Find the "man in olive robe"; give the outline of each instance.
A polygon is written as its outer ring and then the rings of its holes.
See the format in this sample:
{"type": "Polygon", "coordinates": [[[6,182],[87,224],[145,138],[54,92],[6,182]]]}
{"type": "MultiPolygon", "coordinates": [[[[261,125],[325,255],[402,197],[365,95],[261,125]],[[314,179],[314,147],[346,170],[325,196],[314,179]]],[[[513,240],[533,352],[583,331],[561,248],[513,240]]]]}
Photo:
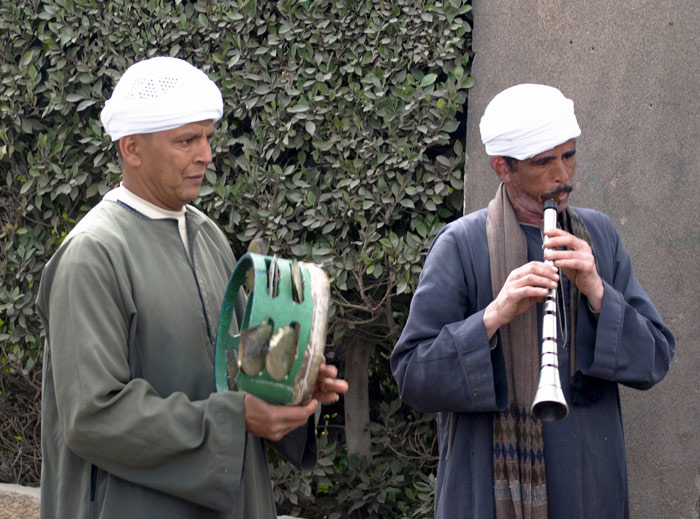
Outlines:
{"type": "Polygon", "coordinates": [[[37,304],[46,331],[42,407],[42,444],[41,517],[45,519],[118,518],[275,519],[276,513],[263,440],[275,442],[282,455],[303,469],[314,466],[316,453],[313,417],[319,402],[334,402],[347,388],[334,367],[322,365],[313,400],[304,406],[273,406],[245,392],[215,392],[214,359],[217,326],[222,298],[236,261],[224,234],[209,218],[189,204],[198,194],[212,156],[209,140],[224,109],[219,89],[205,74],[183,60],[158,57],[136,63],[124,73],[100,116],[108,134],[117,144],[124,178],[120,186],[109,192],[70,233],[43,271],[37,304]]]}

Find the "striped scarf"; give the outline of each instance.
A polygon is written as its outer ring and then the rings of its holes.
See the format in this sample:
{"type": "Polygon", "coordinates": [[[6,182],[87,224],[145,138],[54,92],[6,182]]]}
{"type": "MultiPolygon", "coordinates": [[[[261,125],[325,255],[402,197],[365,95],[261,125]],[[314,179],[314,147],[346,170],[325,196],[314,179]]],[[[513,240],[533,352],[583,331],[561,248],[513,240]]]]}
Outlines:
{"type": "MultiPolygon", "coordinates": [[[[499,340],[504,353],[508,391],[508,409],[493,414],[494,498],[497,519],[547,519],[547,495],[542,422],[533,416],[530,410],[539,379],[539,355],[534,355],[535,345],[539,345],[538,328],[539,317],[535,305],[499,330],[499,340]]],[[[527,263],[527,243],[503,184],[501,184],[494,199],[488,204],[487,231],[493,298],[497,296],[511,271],[527,263]]],[[[563,228],[591,244],[591,240],[581,220],[571,208],[567,208],[562,217],[563,228]]],[[[575,321],[580,295],[572,284],[570,291],[571,355],[571,372],[575,372],[575,321]]],[[[589,395],[578,403],[586,405],[597,398],[589,395]]],[[[580,372],[574,379],[581,379],[580,372]]]]}

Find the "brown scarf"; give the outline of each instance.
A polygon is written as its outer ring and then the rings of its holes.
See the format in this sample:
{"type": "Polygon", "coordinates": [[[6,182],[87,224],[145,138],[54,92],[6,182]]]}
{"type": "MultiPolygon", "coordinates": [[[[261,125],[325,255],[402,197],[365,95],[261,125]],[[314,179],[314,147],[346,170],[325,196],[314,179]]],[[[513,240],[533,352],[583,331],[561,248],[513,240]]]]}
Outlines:
{"type": "MultiPolygon", "coordinates": [[[[504,412],[494,413],[493,424],[494,471],[494,494],[497,519],[547,519],[547,501],[542,422],[533,416],[530,410],[539,379],[539,349],[538,324],[540,317],[534,304],[530,309],[499,329],[499,339],[503,349],[507,379],[509,407],[504,412]]],[[[501,184],[494,199],[488,204],[487,231],[493,298],[497,296],[511,271],[527,263],[527,244],[503,184],[501,184]]],[[[568,207],[563,216],[565,228],[590,244],[591,240],[582,222],[573,210],[568,207]]],[[[575,319],[570,318],[571,372],[575,372],[575,319]]],[[[570,316],[576,316],[579,294],[572,285],[570,292],[570,316]]],[[[589,395],[583,406],[597,398],[589,395]]],[[[575,379],[582,377],[577,373],[575,379]]]]}

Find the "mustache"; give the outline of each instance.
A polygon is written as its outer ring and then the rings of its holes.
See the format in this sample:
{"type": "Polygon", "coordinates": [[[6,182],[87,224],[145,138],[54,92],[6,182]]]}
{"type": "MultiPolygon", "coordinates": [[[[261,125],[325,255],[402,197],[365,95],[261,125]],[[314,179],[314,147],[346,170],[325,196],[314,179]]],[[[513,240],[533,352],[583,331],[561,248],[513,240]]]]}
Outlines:
{"type": "Polygon", "coordinates": [[[545,193],[540,197],[543,202],[548,198],[558,198],[558,195],[565,193],[571,193],[573,190],[573,186],[570,184],[563,184],[553,191],[545,193]]]}

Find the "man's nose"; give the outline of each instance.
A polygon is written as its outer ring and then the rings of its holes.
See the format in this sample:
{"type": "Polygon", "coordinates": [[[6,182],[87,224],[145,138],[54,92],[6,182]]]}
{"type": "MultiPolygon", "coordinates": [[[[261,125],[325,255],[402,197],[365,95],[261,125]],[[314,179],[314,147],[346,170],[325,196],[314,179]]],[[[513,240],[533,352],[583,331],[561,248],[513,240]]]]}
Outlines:
{"type": "Polygon", "coordinates": [[[200,142],[197,150],[197,154],[194,160],[207,164],[211,163],[213,159],[212,155],[211,146],[208,139],[203,138],[200,142]]]}
{"type": "Polygon", "coordinates": [[[570,171],[565,162],[561,157],[552,162],[552,173],[553,179],[559,182],[564,183],[568,183],[570,179],[570,171]]]}

